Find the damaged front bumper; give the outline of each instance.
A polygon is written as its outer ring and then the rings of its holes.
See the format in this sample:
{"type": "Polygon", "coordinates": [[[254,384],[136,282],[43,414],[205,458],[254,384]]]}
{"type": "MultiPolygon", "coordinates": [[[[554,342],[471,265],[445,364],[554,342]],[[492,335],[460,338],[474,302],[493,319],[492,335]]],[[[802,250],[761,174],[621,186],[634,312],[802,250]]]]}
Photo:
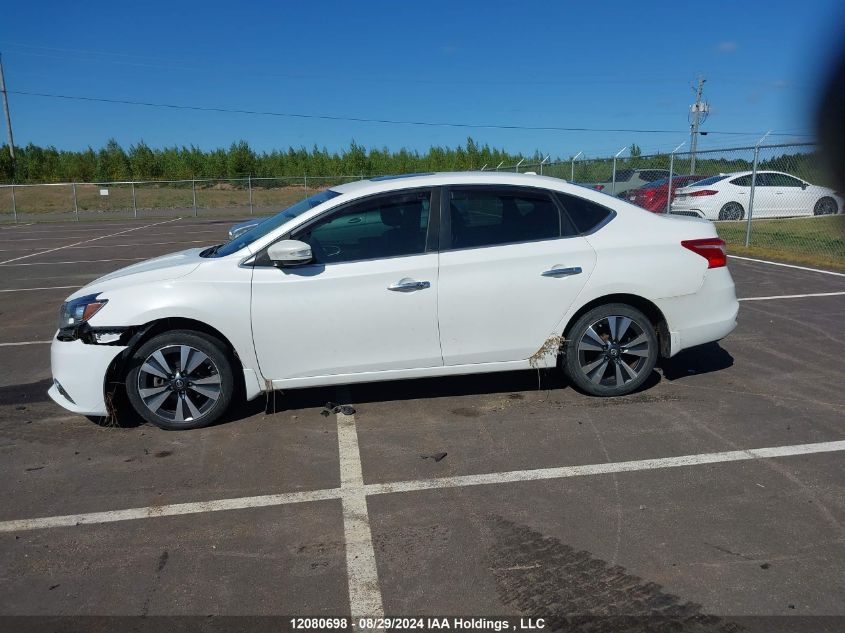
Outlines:
{"type": "Polygon", "coordinates": [[[142,334],[142,329],[138,327],[93,327],[84,322],[78,325],[59,329],[51,345],[51,366],[53,383],[47,394],[59,405],[74,413],[91,416],[107,416],[110,410],[105,400],[106,384],[112,363],[131,346],[134,338],[142,334]]]}

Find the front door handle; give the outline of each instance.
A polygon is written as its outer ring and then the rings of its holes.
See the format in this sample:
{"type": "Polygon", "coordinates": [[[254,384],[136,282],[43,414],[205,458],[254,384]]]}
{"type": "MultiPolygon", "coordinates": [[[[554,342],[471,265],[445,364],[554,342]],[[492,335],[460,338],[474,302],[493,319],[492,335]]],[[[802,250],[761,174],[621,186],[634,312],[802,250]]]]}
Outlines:
{"type": "Polygon", "coordinates": [[[430,288],[430,281],[418,281],[408,278],[404,278],[386,288],[392,291],[407,292],[430,288]]]}
{"type": "Polygon", "coordinates": [[[550,269],[543,272],[541,276],[552,277],[562,277],[574,275],[582,273],[582,267],[569,267],[555,266],[550,269]]]}

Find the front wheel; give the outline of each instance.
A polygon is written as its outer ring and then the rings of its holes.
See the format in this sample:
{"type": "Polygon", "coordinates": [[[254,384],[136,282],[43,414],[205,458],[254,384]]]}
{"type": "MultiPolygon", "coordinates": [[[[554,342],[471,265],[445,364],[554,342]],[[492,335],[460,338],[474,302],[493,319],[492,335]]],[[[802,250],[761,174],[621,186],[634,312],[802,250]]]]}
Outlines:
{"type": "Polygon", "coordinates": [[[200,332],[181,330],[157,335],[139,347],[132,357],[125,384],[129,401],[136,413],[146,421],[168,430],[201,428],[215,422],[228,407],[235,389],[230,361],[223,345],[215,338],[200,332]]]}
{"type": "Polygon", "coordinates": [[[658,353],[657,337],[653,325],[642,312],[626,304],[607,304],[593,309],[581,316],[569,331],[565,345],[564,369],[570,380],[582,391],[598,396],[613,396],[626,395],[638,389],[646,380],[655,366],[658,353]]]}
{"type": "Polygon", "coordinates": [[[814,215],[827,215],[836,214],[838,211],[838,206],[836,200],[831,197],[827,196],[818,200],[814,207],[814,215]]]}

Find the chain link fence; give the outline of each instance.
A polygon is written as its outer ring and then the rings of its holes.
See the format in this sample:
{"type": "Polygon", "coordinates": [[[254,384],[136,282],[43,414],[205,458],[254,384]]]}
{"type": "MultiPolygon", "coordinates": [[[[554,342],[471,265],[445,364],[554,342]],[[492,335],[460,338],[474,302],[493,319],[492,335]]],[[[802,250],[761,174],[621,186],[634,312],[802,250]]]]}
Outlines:
{"type": "Polygon", "coordinates": [[[25,222],[44,220],[71,220],[160,217],[192,215],[264,215],[277,212],[316,192],[341,183],[362,179],[364,176],[302,176],[304,177],[211,179],[85,183],[60,183],[0,185],[0,221],[25,222]]]}
{"type": "MultiPolygon", "coordinates": [[[[579,153],[568,160],[524,162],[509,166],[500,165],[487,171],[531,172],[563,179],[625,200],[653,212],[692,216],[713,221],[732,253],[845,269],[845,198],[831,187],[814,144],[760,145],[750,147],[700,150],[693,154],[678,150],[664,154],[642,155],[621,151],[614,156],[586,157],[579,153]]],[[[131,182],[0,185],[0,221],[20,221],[201,215],[258,215],[276,212],[322,189],[366,177],[358,176],[311,176],[276,178],[205,179],[131,182]]]]}
{"type": "Polygon", "coordinates": [[[613,157],[586,158],[579,154],[566,161],[531,163],[497,167],[494,171],[532,172],[562,178],[585,187],[624,199],[651,212],[696,217],[713,221],[732,254],[769,258],[836,268],[845,270],[845,196],[832,187],[816,146],[812,144],[762,145],[748,147],[700,150],[693,154],[681,151],[650,155],[625,155],[624,151],[613,157]]]}

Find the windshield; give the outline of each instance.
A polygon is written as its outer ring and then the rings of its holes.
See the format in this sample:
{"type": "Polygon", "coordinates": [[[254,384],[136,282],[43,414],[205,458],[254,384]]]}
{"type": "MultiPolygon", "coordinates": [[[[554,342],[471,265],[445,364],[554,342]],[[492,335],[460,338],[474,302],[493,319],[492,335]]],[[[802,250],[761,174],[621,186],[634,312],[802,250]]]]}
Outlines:
{"type": "Polygon", "coordinates": [[[331,190],[324,190],[295,204],[281,212],[264,220],[248,231],[240,235],[233,240],[221,246],[214,251],[215,256],[225,256],[234,253],[309,210],[341,194],[331,190]]]}

